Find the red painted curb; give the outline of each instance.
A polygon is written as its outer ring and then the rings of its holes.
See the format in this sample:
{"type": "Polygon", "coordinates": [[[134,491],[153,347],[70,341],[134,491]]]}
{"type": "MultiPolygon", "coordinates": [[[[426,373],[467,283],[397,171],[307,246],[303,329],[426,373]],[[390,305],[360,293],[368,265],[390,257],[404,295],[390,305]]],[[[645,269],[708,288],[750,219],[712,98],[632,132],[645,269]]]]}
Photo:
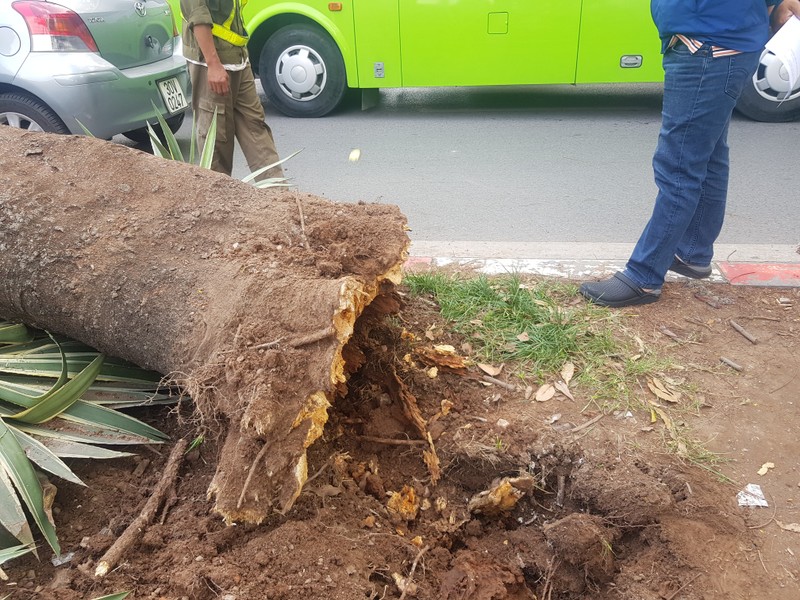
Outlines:
{"type": "Polygon", "coordinates": [[[776,264],[736,263],[721,262],[716,265],[731,285],[742,285],[778,287],[800,287],[800,264],[776,264]]]}

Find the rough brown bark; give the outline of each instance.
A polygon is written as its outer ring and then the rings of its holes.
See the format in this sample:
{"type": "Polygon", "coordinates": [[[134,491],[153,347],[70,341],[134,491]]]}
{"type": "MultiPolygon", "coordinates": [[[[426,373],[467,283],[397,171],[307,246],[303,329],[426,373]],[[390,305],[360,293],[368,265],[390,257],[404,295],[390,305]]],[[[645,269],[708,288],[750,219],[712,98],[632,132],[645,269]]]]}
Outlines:
{"type": "Polygon", "coordinates": [[[261,521],[273,505],[284,511],[291,507],[307,477],[305,449],[322,433],[329,405],[346,378],[342,349],[363,309],[398,282],[408,246],[405,218],[394,205],[339,204],[298,192],[259,190],[220,174],[156,158],[135,150],[86,137],[37,134],[0,126],[0,315],[79,339],[107,353],[162,372],[188,388],[204,418],[218,420],[227,436],[209,492],[216,496],[216,509],[229,521],[261,521]]]}

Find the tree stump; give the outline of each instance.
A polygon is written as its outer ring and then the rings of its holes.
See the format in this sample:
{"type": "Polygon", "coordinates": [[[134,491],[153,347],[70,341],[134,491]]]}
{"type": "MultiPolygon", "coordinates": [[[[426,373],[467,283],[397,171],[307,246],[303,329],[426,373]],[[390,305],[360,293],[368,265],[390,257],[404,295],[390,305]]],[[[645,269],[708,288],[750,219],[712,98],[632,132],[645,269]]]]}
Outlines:
{"type": "Polygon", "coordinates": [[[405,217],[393,205],[336,203],[293,191],[260,190],[223,175],[178,162],[167,161],[133,149],[82,136],[60,136],[0,128],[0,316],[78,339],[104,352],[163,373],[188,390],[203,418],[219,423],[226,435],[209,493],[215,497],[215,509],[228,521],[260,522],[272,510],[288,511],[307,478],[306,449],[321,435],[330,404],[347,381],[342,351],[365,308],[398,284],[409,243],[405,217]]]}

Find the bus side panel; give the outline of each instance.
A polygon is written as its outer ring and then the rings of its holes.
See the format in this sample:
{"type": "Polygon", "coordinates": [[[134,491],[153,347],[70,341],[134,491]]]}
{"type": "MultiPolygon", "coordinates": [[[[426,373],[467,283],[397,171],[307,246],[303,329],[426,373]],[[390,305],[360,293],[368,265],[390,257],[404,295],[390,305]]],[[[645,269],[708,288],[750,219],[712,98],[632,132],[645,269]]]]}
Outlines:
{"type": "Polygon", "coordinates": [[[402,74],[400,54],[400,42],[398,0],[352,0],[354,13],[355,29],[355,43],[357,58],[359,87],[364,88],[399,87],[402,85],[402,74]]]}
{"type": "MultiPolygon", "coordinates": [[[[262,27],[269,29],[273,28],[273,18],[280,17],[282,21],[291,20],[301,21],[298,16],[303,17],[314,22],[329,34],[337,45],[342,55],[347,75],[347,82],[350,87],[358,87],[356,60],[354,40],[354,30],[352,2],[342,2],[342,11],[330,11],[328,0],[277,1],[273,0],[249,0],[243,11],[245,26],[251,36],[262,27]]],[[[251,61],[257,61],[259,56],[251,56],[251,61]]]]}
{"type": "Polygon", "coordinates": [[[591,2],[584,2],[581,23],[576,83],[645,82],[657,82],[663,79],[660,50],[660,42],[657,31],[650,15],[650,3],[642,1],[634,2],[630,0],[595,0],[591,2]]]}
{"type": "Polygon", "coordinates": [[[403,86],[439,86],[500,85],[574,82],[580,21],[581,0],[403,0],[399,0],[402,48],[403,86]]]}

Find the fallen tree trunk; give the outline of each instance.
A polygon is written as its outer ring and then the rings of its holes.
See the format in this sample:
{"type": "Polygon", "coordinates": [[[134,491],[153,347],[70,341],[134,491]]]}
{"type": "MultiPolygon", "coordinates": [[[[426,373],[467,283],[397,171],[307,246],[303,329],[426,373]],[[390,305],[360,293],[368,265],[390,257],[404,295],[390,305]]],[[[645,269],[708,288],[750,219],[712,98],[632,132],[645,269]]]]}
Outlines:
{"type": "Polygon", "coordinates": [[[291,507],[307,477],[306,450],[322,432],[330,403],[347,378],[342,351],[365,307],[398,282],[408,246],[405,218],[394,205],[339,204],[291,191],[260,190],[220,174],[153,157],[142,152],[88,137],[56,136],[0,127],[0,316],[73,337],[105,352],[168,375],[189,391],[204,418],[218,421],[227,435],[209,493],[216,498],[216,510],[228,521],[260,522],[274,507],[284,512],[291,507]]]}

